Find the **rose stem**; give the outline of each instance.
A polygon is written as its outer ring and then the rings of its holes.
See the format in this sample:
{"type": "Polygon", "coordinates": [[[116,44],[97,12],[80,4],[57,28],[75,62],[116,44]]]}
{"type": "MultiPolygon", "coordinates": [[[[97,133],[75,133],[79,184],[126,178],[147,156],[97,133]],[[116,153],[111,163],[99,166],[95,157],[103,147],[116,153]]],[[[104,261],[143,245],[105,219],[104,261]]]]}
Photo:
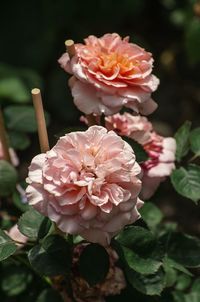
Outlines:
{"type": "Polygon", "coordinates": [[[31,90],[34,107],[37,123],[38,129],[38,133],[40,145],[41,152],[43,153],[47,152],[50,148],[49,149],[49,144],[47,131],[46,124],[45,120],[43,107],[41,94],[39,89],[35,88],[31,90]]]}
{"type": "Polygon", "coordinates": [[[6,129],[5,128],[3,114],[1,108],[0,109],[0,139],[2,146],[4,158],[6,161],[11,162],[10,154],[9,153],[9,149],[7,141],[6,129]]]}
{"type": "Polygon", "coordinates": [[[72,59],[72,58],[76,53],[74,42],[74,41],[70,39],[71,40],[66,40],[65,43],[66,49],[69,55],[70,59],[72,59]]]}
{"type": "Polygon", "coordinates": [[[93,125],[96,125],[97,124],[95,116],[93,114],[90,114],[86,115],[86,116],[88,123],[88,125],[89,127],[93,125]]]}

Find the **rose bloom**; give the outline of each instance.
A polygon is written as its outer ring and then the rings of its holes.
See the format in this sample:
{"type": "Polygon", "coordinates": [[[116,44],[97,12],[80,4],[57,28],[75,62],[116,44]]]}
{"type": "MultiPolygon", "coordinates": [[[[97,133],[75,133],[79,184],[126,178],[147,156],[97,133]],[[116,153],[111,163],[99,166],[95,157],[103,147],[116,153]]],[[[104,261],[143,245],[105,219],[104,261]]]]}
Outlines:
{"type": "Polygon", "coordinates": [[[141,171],[140,167],[135,160],[135,156],[132,148],[113,131],[108,132],[105,128],[98,126],[93,126],[84,132],[76,132],[70,133],[60,138],[55,146],[45,154],[41,154],[34,157],[29,168],[28,186],[26,192],[29,203],[40,212],[53,220],[61,231],[72,234],[78,234],[90,242],[97,242],[104,245],[109,244],[111,238],[116,234],[126,225],[132,223],[140,217],[138,210],[144,203],[139,200],[138,195],[141,189],[141,182],[138,177],[141,171]]]}
{"type": "Polygon", "coordinates": [[[176,143],[174,138],[169,137],[165,138],[159,135],[153,131],[153,127],[146,117],[138,116],[134,116],[125,112],[124,114],[117,114],[105,118],[106,124],[106,128],[115,130],[118,134],[126,136],[131,138],[135,140],[143,146],[149,157],[149,159],[141,164],[143,174],[142,181],[142,190],[141,195],[143,199],[147,199],[151,197],[154,193],[158,187],[161,181],[165,180],[166,176],[169,176],[175,167],[174,160],[175,162],[176,143]]]}
{"type": "Polygon", "coordinates": [[[147,52],[142,48],[135,44],[129,42],[129,37],[122,39],[117,33],[106,34],[100,38],[94,36],[90,36],[84,40],[86,44],[75,44],[76,53],[70,61],[68,53],[63,54],[59,61],[62,68],[67,72],[74,76],[69,79],[69,84],[71,88],[74,102],[78,109],[86,114],[111,115],[117,112],[124,106],[130,108],[135,111],[146,115],[151,113],[157,108],[157,104],[151,99],[151,93],[156,90],[160,81],[152,74],[153,60],[151,53],[147,52]]]}
{"type": "Polygon", "coordinates": [[[151,132],[153,129],[152,125],[148,120],[146,117],[139,116],[135,116],[129,113],[125,112],[124,114],[120,114],[118,113],[114,115],[106,117],[105,118],[105,124],[107,129],[116,131],[119,135],[123,136],[127,136],[137,141],[141,144],[143,144],[151,140],[151,132]]]}

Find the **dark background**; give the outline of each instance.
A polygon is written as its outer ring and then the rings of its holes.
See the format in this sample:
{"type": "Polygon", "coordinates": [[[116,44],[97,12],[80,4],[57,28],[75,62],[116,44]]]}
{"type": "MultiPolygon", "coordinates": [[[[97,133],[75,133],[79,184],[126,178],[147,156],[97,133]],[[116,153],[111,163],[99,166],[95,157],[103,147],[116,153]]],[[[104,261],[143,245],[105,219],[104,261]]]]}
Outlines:
{"type": "MultiPolygon", "coordinates": [[[[155,60],[154,74],[160,78],[161,82],[157,92],[153,96],[159,106],[156,112],[150,117],[158,131],[165,135],[172,135],[185,119],[193,121],[193,127],[199,126],[200,99],[200,2],[192,0],[104,0],[97,1],[87,0],[75,0],[71,1],[65,0],[21,0],[19,1],[1,1],[0,18],[0,79],[12,73],[20,77],[21,71],[26,71],[29,81],[25,77],[24,82],[29,90],[35,86],[42,89],[45,109],[50,113],[51,121],[49,132],[51,144],[55,143],[56,139],[55,135],[65,128],[77,125],[80,114],[73,104],[71,95],[67,85],[67,76],[58,65],[57,60],[65,50],[64,41],[71,38],[76,42],[82,42],[84,38],[91,34],[99,36],[109,32],[116,32],[123,36],[129,35],[132,41],[152,52],[155,60]]],[[[166,214],[169,220],[178,221],[181,227],[192,233],[200,234],[200,215],[197,207],[193,206],[192,202],[182,198],[173,192],[168,181],[156,194],[155,199],[166,214]],[[161,189],[164,193],[160,196],[161,189]]],[[[31,134],[31,146],[24,151],[18,152],[21,159],[21,170],[26,174],[28,164],[34,154],[39,153],[39,148],[36,134],[31,134]]],[[[29,94],[29,101],[31,105],[31,98],[29,94]]]]}

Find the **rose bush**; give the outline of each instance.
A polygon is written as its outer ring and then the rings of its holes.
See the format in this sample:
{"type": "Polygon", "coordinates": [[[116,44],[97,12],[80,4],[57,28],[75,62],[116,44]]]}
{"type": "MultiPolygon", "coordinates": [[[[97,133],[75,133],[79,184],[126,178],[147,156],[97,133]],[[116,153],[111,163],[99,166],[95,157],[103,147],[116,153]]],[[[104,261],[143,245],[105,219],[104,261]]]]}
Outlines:
{"type": "Polygon", "coordinates": [[[122,39],[117,33],[106,34],[100,38],[94,36],[90,36],[85,40],[85,44],[75,44],[76,53],[70,61],[68,53],[63,54],[59,61],[62,68],[67,72],[73,75],[70,79],[69,84],[72,91],[74,102],[78,109],[87,114],[93,113],[99,115],[103,114],[108,115],[116,113],[124,106],[130,108],[135,111],[144,114],[149,114],[155,110],[157,106],[155,102],[151,99],[151,93],[156,90],[160,81],[152,74],[153,60],[151,53],[147,52],[142,48],[135,44],[129,42],[129,37],[122,39]]]}
{"type": "Polygon", "coordinates": [[[142,205],[142,201],[138,198],[141,188],[141,182],[138,177],[141,170],[135,159],[134,153],[130,146],[118,136],[115,132],[111,131],[107,132],[105,128],[98,126],[94,126],[89,128],[86,132],[76,132],[68,134],[60,138],[56,145],[48,153],[38,155],[33,159],[30,167],[28,181],[29,185],[26,191],[29,203],[40,212],[48,217],[57,224],[58,228],[67,233],[80,235],[84,238],[91,242],[98,242],[104,245],[109,244],[111,238],[126,225],[132,223],[140,217],[138,210],[142,205]]]}

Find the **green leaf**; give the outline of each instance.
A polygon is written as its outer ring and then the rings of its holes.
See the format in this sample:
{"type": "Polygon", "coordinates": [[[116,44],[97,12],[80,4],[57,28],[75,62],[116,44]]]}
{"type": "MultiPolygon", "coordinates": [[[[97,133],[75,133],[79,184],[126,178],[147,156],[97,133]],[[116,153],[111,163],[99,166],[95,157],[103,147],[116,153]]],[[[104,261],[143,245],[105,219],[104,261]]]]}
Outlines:
{"type": "Polygon", "coordinates": [[[17,103],[26,103],[30,98],[30,93],[22,81],[18,78],[12,77],[7,77],[9,78],[0,79],[0,98],[3,99],[9,99],[17,103]]]}
{"type": "Polygon", "coordinates": [[[182,167],[173,171],[171,175],[171,181],[175,189],[179,194],[192,200],[196,203],[200,198],[200,167],[194,164],[190,164],[186,169],[182,167]]]}
{"type": "Polygon", "coordinates": [[[146,229],[138,226],[131,226],[126,228],[117,235],[116,238],[117,242],[126,247],[134,250],[134,252],[135,252],[141,256],[145,256],[149,257],[151,253],[155,251],[155,247],[157,247],[157,240],[153,234],[154,233],[152,233],[146,229]]]}
{"type": "Polygon", "coordinates": [[[192,286],[192,291],[196,291],[200,292],[200,277],[198,278],[194,281],[194,282],[192,286]]]}
{"type": "Polygon", "coordinates": [[[176,290],[183,291],[187,289],[187,287],[188,289],[190,285],[192,280],[191,281],[191,277],[187,275],[182,274],[178,276],[176,286],[175,285],[176,290]]]}
{"type": "Polygon", "coordinates": [[[15,169],[11,164],[4,160],[0,160],[0,196],[6,196],[10,195],[14,191],[17,181],[18,177],[17,173],[15,169]]]}
{"type": "Polygon", "coordinates": [[[20,294],[24,291],[25,291],[27,287],[32,280],[32,274],[28,270],[21,266],[18,266],[10,265],[5,267],[3,270],[3,278],[1,283],[1,287],[7,296],[15,296],[20,294]]]}
{"type": "Polygon", "coordinates": [[[17,208],[22,212],[24,212],[28,211],[28,210],[30,207],[27,202],[25,204],[24,201],[22,198],[26,198],[26,196],[24,196],[22,197],[18,191],[19,190],[15,190],[12,195],[12,199],[13,203],[16,207],[17,208]]]}
{"type": "Polygon", "coordinates": [[[42,275],[52,276],[69,274],[71,265],[71,252],[70,247],[68,243],[65,239],[58,235],[50,235],[44,239],[42,243],[35,246],[29,251],[28,256],[31,266],[42,275]]]}
{"type": "Polygon", "coordinates": [[[137,162],[143,162],[149,159],[147,158],[149,157],[147,153],[144,149],[143,146],[134,140],[129,138],[125,136],[122,136],[122,139],[126,141],[132,148],[135,154],[137,162]]]}
{"type": "Polygon", "coordinates": [[[185,297],[185,296],[182,292],[178,291],[174,291],[173,293],[173,297],[175,302],[186,302],[185,297]]]}
{"type": "Polygon", "coordinates": [[[191,127],[191,123],[190,121],[186,121],[178,130],[175,135],[176,143],[177,143],[176,156],[177,161],[180,162],[181,159],[188,153],[189,149],[189,136],[191,127]]]}
{"type": "Polygon", "coordinates": [[[14,254],[17,249],[17,247],[10,237],[2,230],[0,230],[0,261],[7,259],[9,257],[13,254],[14,254]]]}
{"type": "Polygon", "coordinates": [[[184,297],[184,301],[182,302],[199,302],[200,300],[200,293],[198,292],[192,292],[188,294],[187,293],[184,297]]]}
{"type": "Polygon", "coordinates": [[[128,248],[124,247],[122,247],[123,252],[124,254],[124,258],[126,262],[129,267],[130,268],[139,273],[142,274],[146,275],[155,273],[158,270],[162,263],[161,262],[150,258],[150,257],[146,259],[141,257],[138,255],[133,251],[128,248]]]}
{"type": "Polygon", "coordinates": [[[89,244],[91,245],[87,245],[83,251],[80,256],[79,265],[79,269],[80,273],[85,280],[92,286],[104,280],[109,270],[109,256],[107,252],[101,245],[97,244],[89,244]]]}
{"type": "MultiPolygon", "coordinates": [[[[170,240],[168,240],[168,247],[167,254],[168,252],[168,257],[180,264],[187,267],[200,267],[200,240],[195,237],[179,233],[173,233],[175,234],[171,234],[170,240]]],[[[167,236],[166,239],[167,241],[167,236]]]]}
{"type": "Polygon", "coordinates": [[[9,131],[8,135],[9,137],[10,145],[13,149],[22,150],[26,149],[30,144],[31,143],[29,138],[27,134],[25,133],[20,132],[16,131],[12,130],[14,131],[9,131]]]}
{"type": "Polygon", "coordinates": [[[190,136],[190,141],[191,149],[195,154],[199,154],[200,156],[200,127],[198,128],[197,128],[191,131],[190,136]]]}
{"type": "Polygon", "coordinates": [[[165,274],[165,279],[166,287],[170,287],[174,285],[177,279],[177,272],[172,266],[168,265],[167,258],[165,258],[163,262],[163,267],[165,274]]]}
{"type": "Polygon", "coordinates": [[[200,23],[199,18],[192,18],[188,25],[187,23],[186,29],[185,42],[185,43],[187,54],[191,63],[194,64],[200,62],[200,23]]]}
{"type": "Polygon", "coordinates": [[[162,221],[163,217],[163,215],[159,208],[152,203],[150,202],[145,202],[143,206],[139,211],[142,217],[142,218],[150,229],[155,229],[156,226],[162,221]]]}
{"type": "Polygon", "coordinates": [[[166,266],[176,269],[176,270],[185,274],[189,276],[193,276],[193,274],[187,269],[182,265],[171,259],[167,257],[165,257],[164,261],[166,266]]]}
{"type": "Polygon", "coordinates": [[[42,221],[38,231],[38,239],[41,239],[45,237],[48,233],[52,225],[52,223],[48,217],[44,217],[44,219],[42,221]]]}
{"type": "Polygon", "coordinates": [[[146,295],[154,296],[155,295],[160,295],[165,286],[165,276],[162,270],[160,269],[156,274],[150,275],[142,275],[137,273],[132,270],[128,269],[126,269],[125,273],[130,284],[136,289],[142,293],[146,295]]]}
{"type": "Polygon", "coordinates": [[[37,302],[63,302],[63,300],[58,292],[52,289],[44,289],[40,295],[38,297],[36,301],[37,302]]]}
{"type": "Polygon", "coordinates": [[[18,226],[21,233],[33,240],[39,239],[44,237],[48,232],[51,226],[51,224],[50,220],[42,215],[37,211],[32,208],[31,208],[21,216],[18,222],[18,226]]]}
{"type": "MultiPolygon", "coordinates": [[[[22,132],[36,132],[37,130],[37,124],[35,116],[34,108],[31,106],[9,106],[4,110],[5,118],[8,129],[17,131],[22,132]]],[[[49,121],[49,116],[46,112],[45,116],[47,125],[48,125],[49,121]]]]}

